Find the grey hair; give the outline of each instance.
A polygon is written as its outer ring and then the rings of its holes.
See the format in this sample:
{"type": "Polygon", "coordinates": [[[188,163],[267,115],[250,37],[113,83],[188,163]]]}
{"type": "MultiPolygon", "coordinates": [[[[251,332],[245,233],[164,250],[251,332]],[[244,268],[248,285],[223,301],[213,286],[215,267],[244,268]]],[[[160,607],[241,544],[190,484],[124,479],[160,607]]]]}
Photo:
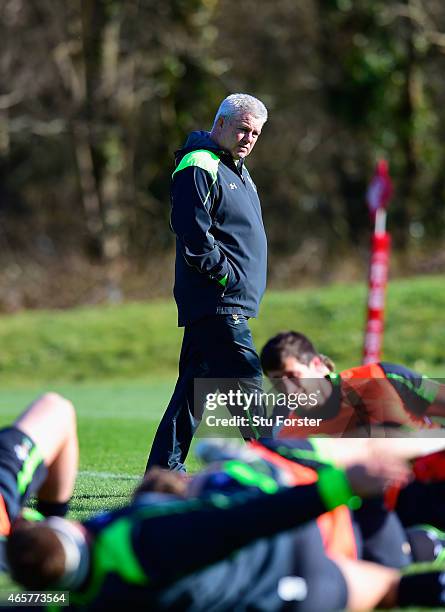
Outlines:
{"type": "Polygon", "coordinates": [[[231,118],[238,116],[243,113],[247,113],[259,120],[264,124],[267,120],[268,114],[266,107],[260,100],[248,94],[238,93],[230,95],[223,100],[215,116],[214,125],[220,117],[231,118]]]}

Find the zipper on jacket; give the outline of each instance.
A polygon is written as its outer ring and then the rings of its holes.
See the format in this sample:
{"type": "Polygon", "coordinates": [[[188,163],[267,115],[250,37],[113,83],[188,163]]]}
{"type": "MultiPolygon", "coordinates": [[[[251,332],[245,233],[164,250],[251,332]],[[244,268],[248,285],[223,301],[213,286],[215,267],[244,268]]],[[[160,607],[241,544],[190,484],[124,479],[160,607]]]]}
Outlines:
{"type": "Polygon", "coordinates": [[[238,166],[235,162],[235,161],[230,154],[223,150],[220,151],[221,156],[228,157],[230,161],[230,166],[231,164],[232,168],[242,181],[245,186],[246,182],[244,178],[242,173],[242,169],[244,164],[244,160],[240,159],[241,171],[241,173],[238,167],[238,166]]]}

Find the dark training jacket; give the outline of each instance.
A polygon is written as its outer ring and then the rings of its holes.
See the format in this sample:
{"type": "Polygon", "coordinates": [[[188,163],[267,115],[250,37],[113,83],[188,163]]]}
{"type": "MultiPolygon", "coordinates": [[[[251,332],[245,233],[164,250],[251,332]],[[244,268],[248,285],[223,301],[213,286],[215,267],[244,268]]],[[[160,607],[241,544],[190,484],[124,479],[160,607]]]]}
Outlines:
{"type": "Polygon", "coordinates": [[[251,318],[257,316],[260,302],[266,287],[267,251],[267,242],[256,188],[242,160],[236,165],[228,152],[220,149],[207,132],[198,131],[190,134],[184,147],[176,153],[176,167],[172,178],[171,201],[171,227],[176,235],[176,257],[174,294],[178,309],[178,326],[190,324],[206,316],[220,314],[241,314],[251,318]],[[225,287],[220,283],[226,279],[225,287]]]}
{"type": "Polygon", "coordinates": [[[345,474],[336,468],[325,467],[323,484],[317,483],[279,490],[270,494],[254,491],[242,491],[233,495],[215,494],[207,497],[184,500],[171,496],[152,493],[141,495],[130,506],[94,517],[84,523],[90,537],[92,567],[85,584],[76,592],[70,591],[70,609],[96,611],[115,610],[169,610],[179,612],[185,610],[218,610],[226,612],[236,610],[255,610],[255,606],[236,605],[241,599],[248,601],[257,594],[262,600],[270,594],[274,604],[261,609],[277,610],[276,581],[292,574],[295,556],[287,532],[317,517],[329,508],[350,502],[352,494],[345,474]],[[195,606],[184,604],[183,598],[194,584],[202,590],[195,593],[195,606]],[[195,572],[201,572],[205,575],[192,577],[192,584],[174,584],[195,572]],[[219,602],[224,591],[225,599],[219,602]]]}

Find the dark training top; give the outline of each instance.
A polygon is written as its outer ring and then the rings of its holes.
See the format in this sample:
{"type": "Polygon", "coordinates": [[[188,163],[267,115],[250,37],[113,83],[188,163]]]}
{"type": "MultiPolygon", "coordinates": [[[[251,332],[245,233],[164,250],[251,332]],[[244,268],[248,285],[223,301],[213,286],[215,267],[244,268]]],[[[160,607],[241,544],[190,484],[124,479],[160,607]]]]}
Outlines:
{"type": "Polygon", "coordinates": [[[401,365],[384,362],[355,367],[337,374],[327,375],[332,384],[332,394],[322,405],[313,407],[308,411],[297,409],[292,414],[297,417],[308,415],[313,419],[320,419],[319,424],[312,426],[296,427],[291,423],[280,430],[277,437],[281,438],[304,437],[315,435],[347,435],[352,431],[355,435],[360,431],[363,437],[373,436],[375,426],[384,426],[390,428],[403,428],[408,431],[437,428],[440,426],[430,419],[428,411],[435,400],[440,384],[401,365]]]}
{"type": "MultiPolygon", "coordinates": [[[[190,609],[181,607],[180,579],[226,558],[219,568],[209,572],[213,577],[213,589],[216,595],[226,588],[226,605],[216,609],[230,610],[232,605],[254,587],[261,592],[260,580],[266,584],[292,574],[294,559],[291,541],[278,535],[316,517],[332,507],[348,502],[353,496],[343,472],[328,466],[323,483],[329,482],[329,487],[318,483],[282,490],[272,494],[248,492],[228,496],[216,493],[204,499],[182,500],[174,497],[155,494],[142,495],[128,508],[98,516],[84,524],[92,537],[91,550],[92,570],[82,590],[71,594],[71,603],[80,609],[99,610],[111,605],[121,607],[145,604],[146,609],[190,609]],[[177,591],[173,586],[178,581],[177,591]]],[[[215,601],[210,595],[203,593],[201,599],[197,593],[197,603],[215,601]]],[[[264,587],[264,593],[270,593],[270,587],[264,587]]]]}
{"type": "Polygon", "coordinates": [[[187,325],[204,317],[219,314],[242,314],[249,317],[257,316],[260,302],[266,287],[267,245],[257,190],[242,160],[236,164],[228,152],[220,149],[207,132],[197,131],[190,134],[183,149],[176,153],[176,168],[173,174],[171,193],[171,227],[176,235],[176,260],[174,294],[177,304],[179,326],[187,325]]]}

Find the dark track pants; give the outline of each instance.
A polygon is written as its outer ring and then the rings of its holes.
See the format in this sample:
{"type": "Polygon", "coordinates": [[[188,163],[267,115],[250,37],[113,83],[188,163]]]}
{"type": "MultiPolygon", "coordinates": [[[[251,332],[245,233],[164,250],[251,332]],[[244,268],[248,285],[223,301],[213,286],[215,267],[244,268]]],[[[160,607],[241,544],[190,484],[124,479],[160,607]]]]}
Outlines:
{"type": "MultiPolygon", "coordinates": [[[[206,393],[217,391],[226,392],[231,389],[240,388],[243,392],[262,393],[262,372],[259,358],[255,348],[246,317],[239,315],[215,315],[198,321],[185,328],[179,363],[179,375],[173,395],[158,428],[147,463],[147,470],[156,465],[173,470],[184,470],[184,464],[191,442],[202,416],[206,393]],[[195,379],[199,379],[199,390],[195,393],[195,379]],[[203,385],[201,379],[209,379],[203,385]]],[[[252,427],[239,428],[245,439],[256,437],[257,433],[252,427]]],[[[246,416],[246,411],[228,406],[230,412],[234,415],[246,416]]],[[[257,405],[250,409],[250,414],[264,414],[261,405],[257,405]]]]}

